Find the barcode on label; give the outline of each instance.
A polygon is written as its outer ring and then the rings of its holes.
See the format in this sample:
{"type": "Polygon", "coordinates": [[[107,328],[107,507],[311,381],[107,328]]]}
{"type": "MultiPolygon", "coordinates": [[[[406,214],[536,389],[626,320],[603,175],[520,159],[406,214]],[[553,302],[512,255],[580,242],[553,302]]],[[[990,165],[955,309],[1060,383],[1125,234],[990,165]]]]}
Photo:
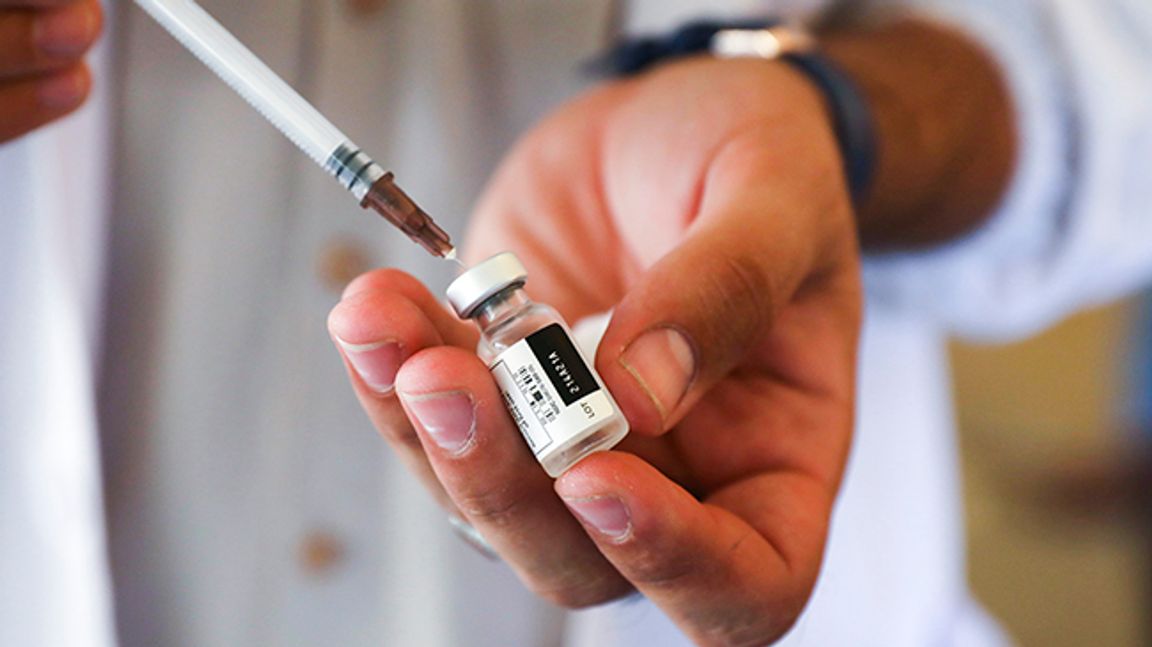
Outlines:
{"type": "Polygon", "coordinates": [[[503,392],[502,394],[507,409],[513,418],[515,423],[533,450],[536,450],[535,444],[528,428],[528,423],[513,398],[509,392],[503,392]]]}
{"type": "Polygon", "coordinates": [[[541,376],[535,366],[529,365],[522,365],[513,374],[516,385],[524,396],[533,412],[542,424],[546,425],[554,421],[560,413],[560,407],[551,393],[541,382],[541,376]]]}

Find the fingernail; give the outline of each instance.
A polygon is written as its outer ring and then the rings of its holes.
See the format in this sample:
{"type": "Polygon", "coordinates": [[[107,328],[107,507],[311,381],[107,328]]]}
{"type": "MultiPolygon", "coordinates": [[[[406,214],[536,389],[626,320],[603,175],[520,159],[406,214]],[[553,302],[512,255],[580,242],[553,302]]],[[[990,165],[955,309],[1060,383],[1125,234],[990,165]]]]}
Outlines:
{"type": "Polygon", "coordinates": [[[356,372],[368,387],[382,395],[393,391],[395,379],[401,363],[403,348],[398,342],[390,341],[368,344],[351,344],[337,339],[344,353],[356,372]]]}
{"type": "Polygon", "coordinates": [[[568,508],[587,525],[591,526],[614,542],[621,542],[630,536],[632,529],[631,515],[628,509],[621,500],[613,496],[596,497],[569,499],[563,499],[568,508]]]}
{"type": "Polygon", "coordinates": [[[462,391],[418,395],[402,394],[405,403],[429,437],[441,448],[453,455],[461,455],[470,447],[475,436],[475,404],[470,394],[462,391]]]}
{"type": "Polygon", "coordinates": [[[85,6],[52,11],[37,20],[34,29],[35,42],[42,52],[52,57],[65,58],[77,57],[84,53],[92,43],[96,26],[95,16],[90,8],[85,6]]]}
{"type": "Polygon", "coordinates": [[[79,104],[84,97],[85,89],[78,74],[70,73],[61,74],[41,83],[38,88],[38,92],[40,103],[47,108],[59,110],[71,108],[79,104]]]}
{"type": "Polygon", "coordinates": [[[672,327],[659,327],[645,333],[629,345],[619,360],[622,365],[637,381],[665,419],[673,411],[685,394],[695,374],[695,356],[693,347],[683,333],[672,327]]]}

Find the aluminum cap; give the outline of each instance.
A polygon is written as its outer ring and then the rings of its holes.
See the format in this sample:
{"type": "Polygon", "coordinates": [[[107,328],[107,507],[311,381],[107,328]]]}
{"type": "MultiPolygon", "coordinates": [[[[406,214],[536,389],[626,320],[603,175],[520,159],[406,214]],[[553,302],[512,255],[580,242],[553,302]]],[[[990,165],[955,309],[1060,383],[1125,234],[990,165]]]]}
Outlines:
{"type": "Polygon", "coordinates": [[[512,252],[505,252],[496,255],[470,268],[451,283],[446,290],[447,299],[460,318],[470,318],[478,307],[492,296],[509,287],[518,284],[523,285],[527,279],[527,271],[518,258],[512,252]]]}

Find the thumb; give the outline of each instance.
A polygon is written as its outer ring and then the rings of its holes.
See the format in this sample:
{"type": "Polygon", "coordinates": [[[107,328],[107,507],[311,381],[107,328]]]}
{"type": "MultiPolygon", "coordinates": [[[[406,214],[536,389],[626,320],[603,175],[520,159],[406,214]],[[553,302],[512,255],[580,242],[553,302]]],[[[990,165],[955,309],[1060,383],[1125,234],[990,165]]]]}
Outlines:
{"type": "Polygon", "coordinates": [[[808,275],[812,266],[811,239],[802,236],[798,228],[763,224],[767,219],[763,209],[749,209],[749,213],[729,213],[723,218],[697,220],[684,241],[652,266],[629,291],[618,305],[597,353],[597,366],[634,430],[642,434],[655,435],[671,429],[701,396],[739,364],[755,358],[758,342],[767,335],[777,314],[808,275]]]}

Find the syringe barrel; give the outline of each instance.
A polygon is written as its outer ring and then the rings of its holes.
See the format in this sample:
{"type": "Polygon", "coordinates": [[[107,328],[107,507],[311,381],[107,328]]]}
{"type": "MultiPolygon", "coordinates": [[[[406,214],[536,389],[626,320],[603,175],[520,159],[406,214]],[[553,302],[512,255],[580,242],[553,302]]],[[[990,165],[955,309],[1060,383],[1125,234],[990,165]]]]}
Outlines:
{"type": "Polygon", "coordinates": [[[335,177],[367,208],[374,210],[436,256],[453,258],[454,250],[446,233],[396,185],[380,166],[356,147],[349,139],[212,17],[192,0],[135,0],[140,6],[319,165],[335,177]]]}
{"type": "Polygon", "coordinates": [[[348,142],[348,138],[203,9],[191,0],[135,0],[138,4],[188,49],[261,113],[319,165],[325,168],[334,150],[348,142]]]}

